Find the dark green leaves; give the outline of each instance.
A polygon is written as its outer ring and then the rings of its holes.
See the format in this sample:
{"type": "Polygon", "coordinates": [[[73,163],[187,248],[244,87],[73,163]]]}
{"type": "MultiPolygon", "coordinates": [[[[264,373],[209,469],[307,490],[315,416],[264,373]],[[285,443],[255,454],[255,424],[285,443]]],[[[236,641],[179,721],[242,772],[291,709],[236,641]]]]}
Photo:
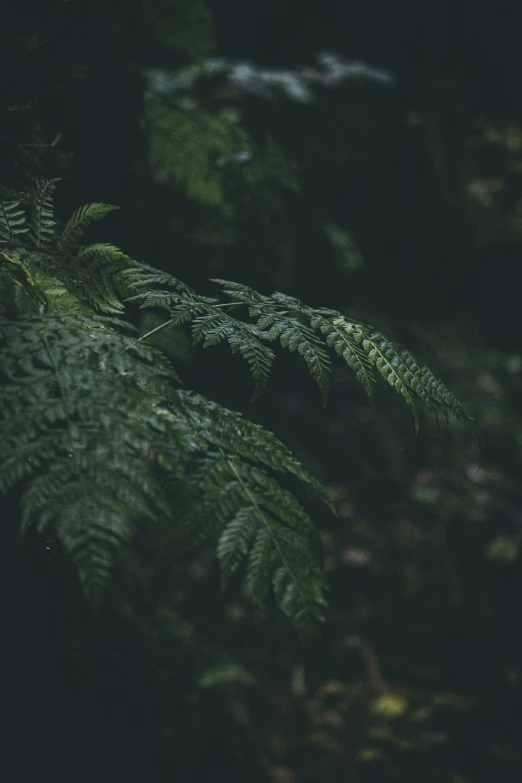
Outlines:
{"type": "Polygon", "coordinates": [[[0,269],[4,312],[13,318],[0,320],[1,398],[0,492],[19,487],[23,522],[54,533],[75,564],[83,587],[93,604],[102,601],[121,551],[130,546],[137,528],[168,532],[171,539],[185,548],[209,537],[216,539],[224,586],[236,572],[241,574],[244,595],[260,606],[271,590],[278,605],[304,636],[310,634],[322,616],[326,592],[317,530],[297,494],[300,486],[312,497],[330,503],[324,489],[273,434],[204,397],[174,388],[180,379],[164,355],[149,345],[147,338],[159,329],[173,329],[190,323],[194,343],[208,347],[224,343],[245,359],[256,384],[255,399],[266,385],[275,356],[274,344],[302,356],[326,402],[332,352],[344,360],[372,399],[377,374],[381,375],[413,410],[417,425],[416,400],[424,402],[429,409],[466,417],[464,409],[442,382],[401,346],[366,324],[351,320],[333,310],[311,308],[295,298],[277,292],[267,297],[242,284],[218,280],[224,300],[203,296],[169,274],[137,262],[109,243],[79,244],[86,227],[115,208],[98,202],[76,210],[59,236],[53,214],[54,180],[37,182],[29,222],[18,200],[0,204],[0,269]],[[95,311],[123,316],[126,302],[165,309],[165,323],[139,338],[123,320],[96,316],[95,311]],[[175,503],[166,488],[176,486],[175,503]]]}
{"type": "Polygon", "coordinates": [[[464,407],[444,385],[426,366],[419,365],[411,354],[400,345],[387,338],[371,326],[350,320],[339,314],[333,314],[325,310],[327,317],[318,314],[313,321],[325,335],[328,342],[356,373],[356,377],[364,387],[371,399],[373,395],[374,369],[402,396],[414,413],[416,431],[418,427],[418,416],[415,405],[415,396],[423,401],[431,412],[438,408],[447,413],[451,412],[458,417],[467,417],[464,407]]]}
{"type": "Polygon", "coordinates": [[[15,201],[9,202],[0,202],[0,242],[14,244],[21,236],[29,231],[27,223],[27,218],[24,210],[20,208],[20,202],[15,201]]]}
{"type": "Polygon", "coordinates": [[[193,333],[194,345],[203,340],[203,347],[219,344],[224,341],[228,342],[233,353],[239,353],[247,360],[252,376],[257,384],[252,400],[260,396],[269,376],[272,363],[274,359],[274,352],[262,342],[263,335],[258,328],[250,324],[238,321],[226,313],[210,307],[211,312],[196,317],[193,322],[193,333]]]}
{"type": "Polygon", "coordinates": [[[4,383],[0,413],[3,449],[0,458],[1,490],[23,483],[22,502],[23,521],[53,531],[75,562],[86,593],[94,601],[99,601],[111,576],[115,554],[133,535],[138,520],[148,518],[151,523],[170,512],[155,467],[159,453],[172,472],[178,471],[178,463],[165,452],[167,443],[174,452],[177,438],[165,438],[166,424],[160,408],[174,394],[168,381],[176,379],[154,350],[122,332],[117,321],[92,317],[54,315],[13,323],[4,320],[0,325],[1,362],[4,383]]]}
{"type": "Polygon", "coordinates": [[[61,244],[65,247],[72,248],[78,243],[83,235],[85,228],[92,223],[101,219],[111,212],[120,209],[113,205],[102,203],[92,203],[84,205],[75,211],[67,223],[62,233],[60,240],[61,244]]]}
{"type": "Polygon", "coordinates": [[[34,196],[30,224],[30,236],[32,240],[37,248],[43,248],[49,245],[54,236],[56,223],[53,212],[53,194],[56,184],[60,180],[54,179],[37,180],[34,190],[34,196]]]}
{"type": "Polygon", "coordinates": [[[177,508],[168,503],[164,487],[173,479],[183,498],[193,498],[194,509],[185,508],[185,516],[198,524],[189,534],[195,546],[205,536],[219,537],[218,553],[225,583],[244,562],[244,590],[249,599],[259,604],[271,587],[281,608],[304,635],[311,633],[321,610],[325,592],[313,522],[297,498],[280,484],[279,476],[295,476],[315,497],[326,500],[324,490],[275,436],[233,412],[190,392],[175,391],[176,375],[158,351],[131,335],[123,321],[92,316],[56,314],[16,322],[0,321],[1,364],[4,382],[0,418],[3,448],[0,458],[0,490],[21,487],[23,521],[55,534],[76,565],[83,589],[94,604],[102,601],[111,580],[118,553],[130,545],[138,526],[169,527],[171,538],[187,540],[187,520],[177,520],[177,508]]]}

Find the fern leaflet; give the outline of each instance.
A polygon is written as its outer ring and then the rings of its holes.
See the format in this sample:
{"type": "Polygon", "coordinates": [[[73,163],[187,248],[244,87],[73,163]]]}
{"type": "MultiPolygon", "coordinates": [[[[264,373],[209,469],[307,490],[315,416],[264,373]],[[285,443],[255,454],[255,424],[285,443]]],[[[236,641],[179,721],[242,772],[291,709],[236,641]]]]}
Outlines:
{"type": "Polygon", "coordinates": [[[101,219],[111,212],[119,209],[119,207],[113,205],[102,203],[89,203],[77,209],[69,219],[61,235],[60,242],[63,247],[72,248],[78,243],[83,235],[85,228],[92,223],[101,219]]]}
{"type": "Polygon", "coordinates": [[[58,179],[45,179],[36,181],[31,218],[30,223],[30,236],[37,248],[44,248],[50,243],[54,236],[56,223],[53,212],[53,201],[52,196],[58,179]]]}
{"type": "Polygon", "coordinates": [[[0,202],[0,242],[14,244],[21,238],[21,236],[29,231],[26,215],[24,210],[20,208],[20,201],[12,201],[10,202],[0,202]]]}

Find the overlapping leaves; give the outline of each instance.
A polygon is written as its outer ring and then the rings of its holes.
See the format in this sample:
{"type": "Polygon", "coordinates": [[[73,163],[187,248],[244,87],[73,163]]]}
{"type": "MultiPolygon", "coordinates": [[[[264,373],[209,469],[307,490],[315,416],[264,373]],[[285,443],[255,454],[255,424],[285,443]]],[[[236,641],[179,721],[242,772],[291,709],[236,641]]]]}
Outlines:
{"type": "Polygon", "coordinates": [[[194,342],[207,347],[224,343],[246,360],[256,384],[255,397],[265,388],[275,356],[274,344],[302,356],[326,403],[332,352],[344,360],[372,399],[377,375],[381,375],[412,408],[417,422],[416,401],[424,402],[430,410],[467,416],[461,404],[429,369],[419,364],[407,350],[367,325],[332,310],[309,307],[297,299],[277,292],[267,297],[242,284],[219,280],[220,297],[204,297],[171,275],[135,261],[111,244],[81,244],[87,226],[112,211],[112,206],[95,202],[77,210],[61,230],[55,220],[52,196],[54,180],[37,182],[30,218],[17,200],[0,204],[0,298],[4,317],[0,322],[1,395],[0,416],[3,449],[0,458],[0,492],[19,486],[22,498],[22,523],[53,532],[76,565],[81,583],[93,603],[102,601],[120,552],[130,545],[138,528],[168,529],[171,536],[195,545],[207,536],[216,537],[224,584],[241,571],[245,596],[261,605],[271,589],[278,604],[301,632],[308,633],[322,616],[326,593],[321,564],[321,544],[314,524],[295,492],[301,486],[312,496],[328,503],[325,491],[273,434],[203,397],[176,388],[180,381],[168,359],[147,340],[157,329],[174,329],[190,323],[194,342]],[[124,320],[99,316],[96,312],[124,315],[127,301],[166,310],[165,323],[139,338],[124,320]]]}

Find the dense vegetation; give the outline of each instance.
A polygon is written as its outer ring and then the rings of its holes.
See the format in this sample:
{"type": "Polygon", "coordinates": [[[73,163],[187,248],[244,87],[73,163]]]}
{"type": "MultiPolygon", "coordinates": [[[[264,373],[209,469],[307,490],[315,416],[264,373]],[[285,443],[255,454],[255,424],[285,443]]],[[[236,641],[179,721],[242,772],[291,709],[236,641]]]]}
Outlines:
{"type": "Polygon", "coordinates": [[[13,750],[24,736],[32,751],[15,759],[21,780],[49,768],[56,779],[243,781],[429,780],[454,783],[516,778],[520,771],[520,654],[516,596],[520,585],[520,350],[511,305],[518,286],[505,284],[501,273],[520,252],[519,177],[522,131],[516,107],[508,109],[485,76],[481,52],[455,17],[451,31],[466,57],[439,54],[440,11],[432,11],[429,31],[415,9],[403,13],[426,45],[409,49],[415,68],[363,13],[326,4],[322,23],[306,21],[292,0],[262,8],[163,0],[148,3],[54,2],[10,8],[2,50],[5,100],[1,110],[0,305],[3,528],[4,632],[11,655],[6,680],[13,750]]]}

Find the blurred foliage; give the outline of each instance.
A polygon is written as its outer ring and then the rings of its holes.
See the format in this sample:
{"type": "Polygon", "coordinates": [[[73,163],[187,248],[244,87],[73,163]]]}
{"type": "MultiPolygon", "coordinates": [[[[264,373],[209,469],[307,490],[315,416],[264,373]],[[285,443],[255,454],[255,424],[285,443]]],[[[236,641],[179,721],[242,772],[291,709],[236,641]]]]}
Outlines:
{"type": "Polygon", "coordinates": [[[184,0],[155,0],[153,3],[142,3],[145,18],[150,19],[154,32],[161,43],[177,52],[182,52],[194,59],[207,55],[215,46],[212,27],[212,19],[209,7],[203,0],[193,0],[189,3],[184,0]]]}

